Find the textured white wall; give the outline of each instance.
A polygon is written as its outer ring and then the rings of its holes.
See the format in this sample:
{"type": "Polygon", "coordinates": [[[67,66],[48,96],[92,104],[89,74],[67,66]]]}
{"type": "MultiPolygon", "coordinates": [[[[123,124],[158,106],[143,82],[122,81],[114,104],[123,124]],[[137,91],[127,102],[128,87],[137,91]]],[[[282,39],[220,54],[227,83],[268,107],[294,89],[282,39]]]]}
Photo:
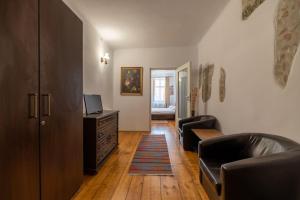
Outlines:
{"type": "Polygon", "coordinates": [[[84,93],[89,94],[101,94],[104,109],[112,109],[113,105],[113,77],[113,53],[110,49],[101,39],[96,30],[92,26],[87,23],[84,23],[84,54],[83,58],[84,62],[83,78],[84,84],[83,83],[84,93]],[[107,51],[110,55],[111,59],[107,65],[101,64],[100,59],[107,51]]]}
{"type": "MultiPolygon", "coordinates": [[[[241,0],[231,0],[222,13],[198,45],[198,57],[199,63],[206,63],[208,62],[216,64],[213,80],[212,98],[208,103],[208,113],[216,116],[220,121],[223,130],[226,134],[242,132],[264,132],[277,134],[288,137],[300,142],[300,92],[299,88],[300,82],[300,52],[297,54],[287,87],[283,90],[275,83],[273,75],[274,57],[274,26],[275,12],[279,0],[272,0],[266,1],[245,21],[241,21],[241,0]],[[226,98],[224,103],[220,103],[219,98],[219,68],[223,66],[226,70],[226,98]]],[[[201,103],[200,108],[200,113],[203,113],[203,106],[201,103]]]]}
{"type": "Polygon", "coordinates": [[[63,0],[77,15],[81,19],[83,23],[83,89],[83,93],[88,94],[101,94],[104,109],[112,109],[113,105],[112,93],[113,87],[113,79],[112,81],[113,73],[113,53],[110,47],[103,41],[95,28],[90,23],[72,3],[70,0],[63,0]],[[100,59],[106,52],[110,53],[111,59],[108,65],[101,64],[100,59]]]}
{"type": "Polygon", "coordinates": [[[113,108],[120,111],[120,130],[131,131],[149,131],[150,127],[150,79],[150,68],[175,68],[185,64],[188,60],[193,63],[197,63],[197,47],[175,47],[173,48],[158,48],[136,49],[122,49],[114,51],[114,70],[113,93],[114,91],[113,100],[113,108]],[[141,66],[144,68],[143,91],[143,96],[120,96],[120,74],[121,66],[141,66]]]}

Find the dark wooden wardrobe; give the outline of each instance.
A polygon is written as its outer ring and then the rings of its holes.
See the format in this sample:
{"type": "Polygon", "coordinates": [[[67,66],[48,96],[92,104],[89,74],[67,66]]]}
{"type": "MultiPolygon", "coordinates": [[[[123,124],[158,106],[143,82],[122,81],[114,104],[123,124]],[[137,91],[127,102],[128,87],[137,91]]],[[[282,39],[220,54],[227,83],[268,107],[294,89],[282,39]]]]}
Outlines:
{"type": "Polygon", "coordinates": [[[70,199],[80,186],[83,175],[83,154],[82,85],[82,23],[70,9],[60,0],[0,0],[0,130],[0,199],[7,200],[63,200],[70,199]]]}

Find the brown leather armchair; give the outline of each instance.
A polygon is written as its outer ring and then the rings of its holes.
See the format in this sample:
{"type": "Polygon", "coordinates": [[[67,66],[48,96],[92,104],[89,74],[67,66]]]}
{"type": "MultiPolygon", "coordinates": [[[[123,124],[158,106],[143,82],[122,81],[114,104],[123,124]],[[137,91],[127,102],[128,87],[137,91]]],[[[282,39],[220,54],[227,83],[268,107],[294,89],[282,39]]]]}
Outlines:
{"type": "Polygon", "coordinates": [[[217,120],[214,116],[206,115],[199,115],[201,116],[197,116],[183,119],[178,121],[178,129],[179,139],[181,143],[183,146],[184,150],[189,151],[197,151],[198,143],[200,139],[192,132],[192,129],[214,129],[217,120]]]}
{"type": "Polygon", "coordinates": [[[239,134],[220,137],[199,142],[199,150],[198,150],[200,165],[200,180],[211,200],[300,200],[300,145],[294,141],[278,136],[266,134],[252,133],[246,134],[239,134]]]}

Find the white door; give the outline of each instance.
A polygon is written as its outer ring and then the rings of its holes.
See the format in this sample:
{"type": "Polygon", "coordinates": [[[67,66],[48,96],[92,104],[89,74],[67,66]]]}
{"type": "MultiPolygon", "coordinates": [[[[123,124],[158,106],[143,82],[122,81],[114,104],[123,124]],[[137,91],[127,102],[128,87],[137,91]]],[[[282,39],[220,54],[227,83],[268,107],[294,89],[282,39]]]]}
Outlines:
{"type": "Polygon", "coordinates": [[[189,62],[176,69],[176,94],[177,98],[176,115],[176,125],[180,119],[186,118],[191,116],[191,99],[190,94],[191,80],[191,62],[189,62]]]}

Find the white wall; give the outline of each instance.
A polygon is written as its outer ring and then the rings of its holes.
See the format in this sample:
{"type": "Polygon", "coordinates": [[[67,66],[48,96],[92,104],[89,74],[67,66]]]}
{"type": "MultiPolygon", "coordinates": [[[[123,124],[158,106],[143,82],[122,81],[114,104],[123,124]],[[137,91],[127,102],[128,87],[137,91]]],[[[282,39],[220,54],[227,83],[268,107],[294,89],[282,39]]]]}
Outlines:
{"type": "Polygon", "coordinates": [[[87,23],[84,23],[84,54],[83,59],[84,63],[83,78],[84,83],[83,86],[85,94],[101,94],[104,109],[112,109],[113,105],[113,59],[112,57],[113,53],[107,45],[101,39],[96,30],[92,26],[87,23]],[[110,53],[111,59],[107,65],[101,64],[100,59],[102,55],[106,52],[110,53]]]}
{"type": "Polygon", "coordinates": [[[63,0],[76,14],[83,22],[83,89],[83,93],[88,94],[101,94],[104,109],[112,109],[113,105],[112,95],[113,85],[113,79],[112,81],[113,73],[113,53],[109,46],[103,41],[97,31],[81,13],[77,9],[77,8],[70,3],[69,0],[63,0]],[[107,51],[110,54],[111,58],[108,65],[101,64],[100,59],[107,51]]]}
{"type": "MultiPolygon", "coordinates": [[[[212,98],[208,103],[208,113],[216,116],[219,120],[223,130],[226,134],[242,132],[264,132],[277,134],[288,137],[300,142],[300,92],[299,88],[300,82],[300,53],[299,51],[293,67],[287,87],[283,89],[276,85],[273,75],[274,57],[274,27],[275,11],[279,0],[267,0],[245,21],[241,21],[241,0],[231,0],[222,13],[198,45],[199,50],[198,57],[199,62],[204,64],[208,62],[216,64],[213,82],[212,98]],[[219,67],[225,67],[227,76],[226,85],[226,98],[224,103],[220,103],[219,98],[219,67]]],[[[201,105],[200,112],[203,112],[203,105],[201,105]]]]}
{"type": "Polygon", "coordinates": [[[120,130],[129,131],[149,131],[150,129],[150,68],[175,68],[180,66],[190,60],[193,64],[197,63],[197,47],[174,47],[172,48],[159,48],[137,49],[122,49],[114,51],[114,72],[113,93],[114,91],[113,100],[113,108],[120,111],[120,130]],[[121,66],[141,66],[144,68],[143,91],[143,96],[120,96],[120,74],[121,66]]]}

